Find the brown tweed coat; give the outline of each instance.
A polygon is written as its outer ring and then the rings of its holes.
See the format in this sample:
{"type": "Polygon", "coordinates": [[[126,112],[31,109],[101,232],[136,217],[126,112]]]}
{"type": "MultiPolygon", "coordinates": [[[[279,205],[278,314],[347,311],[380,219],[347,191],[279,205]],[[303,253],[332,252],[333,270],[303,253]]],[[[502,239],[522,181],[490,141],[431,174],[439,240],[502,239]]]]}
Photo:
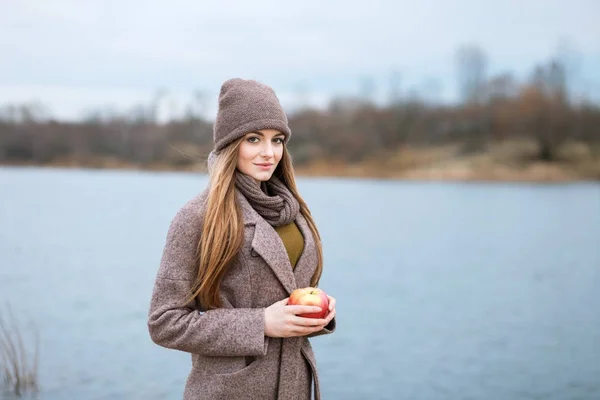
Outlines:
{"type": "Polygon", "coordinates": [[[204,201],[209,191],[205,190],[183,206],[172,220],[168,233],[161,263],[155,282],[149,311],[148,326],[152,340],[162,346],[191,353],[192,366],[184,392],[184,399],[281,399],[310,399],[312,375],[315,399],[321,399],[316,361],[308,337],[332,333],[335,329],[335,317],[325,329],[309,336],[286,338],[272,338],[264,335],[264,308],[288,296],[296,288],[309,286],[317,263],[315,243],[305,218],[299,214],[296,221],[305,239],[304,250],[295,268],[292,268],[283,243],[276,232],[250,205],[243,195],[237,191],[237,200],[244,218],[244,243],[238,257],[228,270],[221,284],[222,308],[201,313],[197,302],[181,308],[177,303],[185,297],[196,275],[195,251],[200,238],[204,201]]]}

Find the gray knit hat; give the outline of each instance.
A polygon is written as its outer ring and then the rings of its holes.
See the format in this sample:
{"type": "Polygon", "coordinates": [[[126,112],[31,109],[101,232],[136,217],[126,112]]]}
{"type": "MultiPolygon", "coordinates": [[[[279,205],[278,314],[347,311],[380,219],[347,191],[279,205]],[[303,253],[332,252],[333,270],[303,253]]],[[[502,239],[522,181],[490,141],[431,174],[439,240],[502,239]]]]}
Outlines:
{"type": "Polygon", "coordinates": [[[277,129],[285,135],[285,141],[289,140],[291,134],[286,116],[275,93],[272,88],[254,80],[246,80],[238,78],[234,78],[224,82],[220,91],[217,117],[213,129],[213,136],[215,144],[215,151],[220,151],[233,141],[250,132],[265,129],[277,129]]]}

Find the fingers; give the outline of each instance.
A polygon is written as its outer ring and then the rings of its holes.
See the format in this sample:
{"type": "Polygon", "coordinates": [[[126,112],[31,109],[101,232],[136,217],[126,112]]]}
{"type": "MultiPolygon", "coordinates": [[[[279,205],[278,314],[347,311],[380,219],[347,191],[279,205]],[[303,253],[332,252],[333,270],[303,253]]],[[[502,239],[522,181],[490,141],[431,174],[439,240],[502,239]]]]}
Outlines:
{"type": "Polygon", "coordinates": [[[295,316],[289,320],[290,323],[296,326],[308,327],[321,329],[328,325],[333,318],[335,317],[336,313],[335,309],[328,314],[326,318],[323,319],[299,317],[295,316]]]}
{"type": "Polygon", "coordinates": [[[329,312],[329,313],[325,319],[326,323],[323,325],[325,326],[334,318],[336,314],[336,310],[334,308],[333,310],[329,312]]]}
{"type": "Polygon", "coordinates": [[[291,336],[305,336],[319,331],[323,328],[319,327],[304,327],[298,326],[291,331],[291,336]]]}
{"type": "Polygon", "coordinates": [[[309,318],[301,317],[294,316],[290,321],[293,324],[299,326],[314,327],[326,325],[326,319],[309,318]]]}
{"type": "Polygon", "coordinates": [[[331,320],[335,315],[335,309],[327,318],[323,319],[312,318],[308,318],[293,316],[289,319],[287,323],[288,327],[286,337],[300,336],[304,336],[321,331],[324,327],[328,325],[331,320]]]}
{"type": "Polygon", "coordinates": [[[286,310],[291,313],[295,315],[309,313],[316,313],[321,311],[322,310],[320,307],[312,306],[290,305],[291,306],[286,306],[286,310]]]}
{"type": "Polygon", "coordinates": [[[331,311],[335,308],[336,300],[336,299],[328,295],[329,305],[329,311],[331,311]]]}
{"type": "MultiPolygon", "coordinates": [[[[325,325],[321,324],[320,324],[312,326],[307,326],[297,325],[291,330],[296,334],[303,335],[307,335],[313,333],[321,331],[325,325]]],[[[312,320],[319,321],[324,321],[321,319],[314,319],[312,320]]]]}

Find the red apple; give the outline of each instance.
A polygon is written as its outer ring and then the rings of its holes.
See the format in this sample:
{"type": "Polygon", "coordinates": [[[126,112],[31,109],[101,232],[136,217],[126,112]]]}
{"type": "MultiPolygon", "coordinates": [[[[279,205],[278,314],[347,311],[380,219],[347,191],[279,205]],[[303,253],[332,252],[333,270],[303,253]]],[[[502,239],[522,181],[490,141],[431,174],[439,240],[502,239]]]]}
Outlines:
{"type": "Polygon", "coordinates": [[[329,301],[325,292],[320,289],[312,287],[307,287],[294,290],[292,293],[291,292],[287,305],[298,305],[317,306],[321,308],[322,312],[298,314],[299,317],[313,318],[317,318],[321,319],[326,317],[329,311],[329,301]]]}

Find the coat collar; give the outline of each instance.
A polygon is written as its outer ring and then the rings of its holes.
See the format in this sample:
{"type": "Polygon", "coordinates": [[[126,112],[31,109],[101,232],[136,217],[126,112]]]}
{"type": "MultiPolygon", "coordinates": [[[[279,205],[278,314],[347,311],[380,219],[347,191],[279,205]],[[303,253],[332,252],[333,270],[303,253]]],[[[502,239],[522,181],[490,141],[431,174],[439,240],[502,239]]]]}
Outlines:
{"type": "Polygon", "coordinates": [[[292,267],[283,242],[273,227],[253,209],[243,194],[236,190],[238,202],[241,208],[245,225],[255,225],[254,234],[251,245],[252,249],[264,259],[289,294],[297,288],[309,286],[310,280],[315,269],[317,261],[315,243],[307,222],[303,215],[299,213],[295,221],[304,238],[304,245],[302,253],[294,269],[292,267]]]}

